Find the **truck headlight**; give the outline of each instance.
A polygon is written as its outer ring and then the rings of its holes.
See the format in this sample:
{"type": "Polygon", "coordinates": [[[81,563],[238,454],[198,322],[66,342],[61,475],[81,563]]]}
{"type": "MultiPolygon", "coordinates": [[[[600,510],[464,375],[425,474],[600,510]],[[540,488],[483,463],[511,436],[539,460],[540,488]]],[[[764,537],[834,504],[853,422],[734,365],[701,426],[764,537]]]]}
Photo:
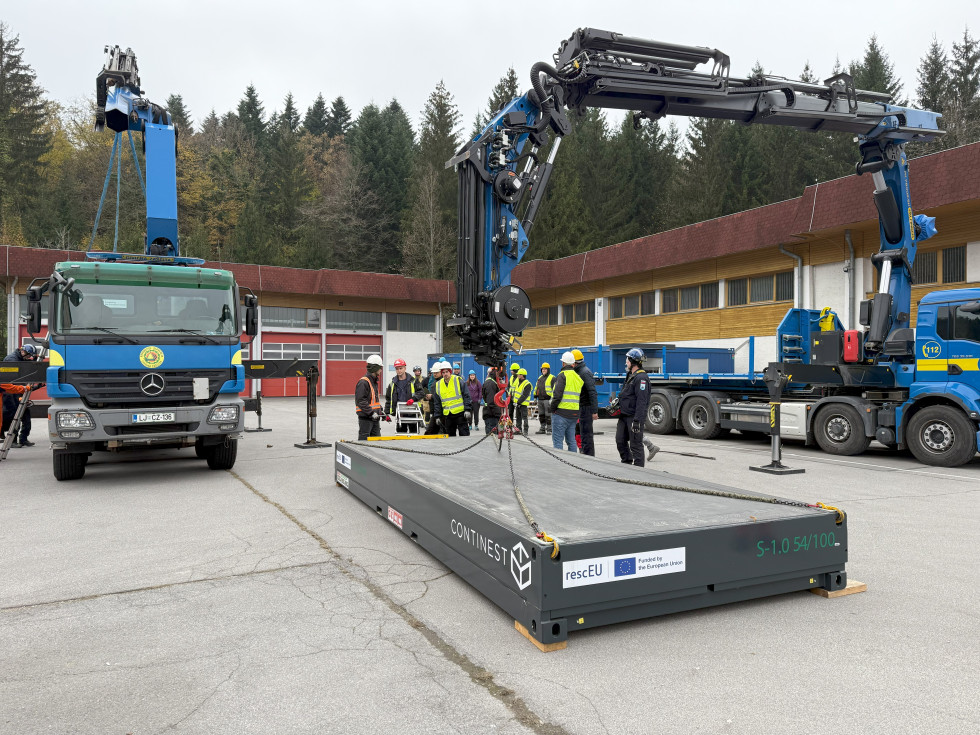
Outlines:
{"type": "Polygon", "coordinates": [[[237,422],[239,417],[239,406],[215,406],[211,411],[207,420],[211,424],[231,422],[237,422]]]}
{"type": "Polygon", "coordinates": [[[81,429],[83,430],[96,428],[91,415],[87,412],[83,411],[76,412],[64,411],[57,412],[57,425],[59,429],[81,429]]]}

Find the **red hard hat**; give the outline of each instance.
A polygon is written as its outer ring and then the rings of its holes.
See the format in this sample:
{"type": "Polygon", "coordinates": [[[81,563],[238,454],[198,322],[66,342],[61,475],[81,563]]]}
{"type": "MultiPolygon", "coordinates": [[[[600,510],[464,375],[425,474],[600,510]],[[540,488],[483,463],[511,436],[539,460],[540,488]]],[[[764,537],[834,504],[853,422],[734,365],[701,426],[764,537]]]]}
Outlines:
{"type": "Polygon", "coordinates": [[[402,359],[396,359],[394,362],[394,367],[406,367],[407,363],[402,359]]]}

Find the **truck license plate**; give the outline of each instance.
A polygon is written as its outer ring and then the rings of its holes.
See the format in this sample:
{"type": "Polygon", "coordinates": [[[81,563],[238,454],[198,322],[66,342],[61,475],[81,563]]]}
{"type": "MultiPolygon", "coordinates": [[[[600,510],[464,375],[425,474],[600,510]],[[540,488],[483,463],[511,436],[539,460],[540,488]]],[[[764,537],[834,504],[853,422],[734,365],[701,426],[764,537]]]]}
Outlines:
{"type": "Polygon", "coordinates": [[[136,413],[132,414],[132,423],[166,423],[175,421],[175,412],[161,412],[157,413],[147,412],[145,413],[136,413]]]}

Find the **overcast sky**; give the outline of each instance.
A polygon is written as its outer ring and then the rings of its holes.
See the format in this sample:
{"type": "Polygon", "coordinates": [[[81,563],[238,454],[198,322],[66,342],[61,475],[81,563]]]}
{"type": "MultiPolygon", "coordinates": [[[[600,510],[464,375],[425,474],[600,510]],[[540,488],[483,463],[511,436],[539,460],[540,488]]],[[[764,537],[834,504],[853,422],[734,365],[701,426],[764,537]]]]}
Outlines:
{"type": "Polygon", "coordinates": [[[757,60],[772,74],[796,78],[807,61],[820,78],[828,77],[838,56],[844,64],[861,56],[872,31],[888,53],[910,99],[914,99],[916,69],[934,34],[948,49],[971,21],[973,35],[980,33],[980,12],[976,0],[951,0],[935,5],[901,0],[885,5],[862,5],[851,2],[725,2],[709,0],[675,2],[570,0],[538,3],[356,1],[351,2],[182,0],[152,3],[96,3],[77,0],[4,0],[0,17],[20,39],[27,59],[49,97],[67,103],[93,95],[94,81],[103,64],[105,43],[134,48],[147,98],[162,104],[170,93],[180,93],[197,122],[213,108],[220,114],[235,108],[249,82],[254,84],[269,113],[280,107],[285,94],[291,90],[302,113],[320,92],[329,101],[342,94],[355,115],[370,101],[382,106],[395,96],[415,122],[427,97],[441,78],[456,98],[466,133],[495,83],[513,65],[525,91],[533,62],[550,61],[560,42],[580,27],[594,27],[644,38],[720,49],[731,57],[733,75],[745,75],[757,60]]]}

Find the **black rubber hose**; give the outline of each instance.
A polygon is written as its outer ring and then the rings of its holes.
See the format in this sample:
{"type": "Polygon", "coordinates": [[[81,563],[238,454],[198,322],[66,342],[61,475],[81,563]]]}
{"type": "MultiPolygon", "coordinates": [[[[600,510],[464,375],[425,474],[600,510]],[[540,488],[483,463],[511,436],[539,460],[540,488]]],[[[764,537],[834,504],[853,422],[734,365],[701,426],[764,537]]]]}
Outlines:
{"type": "Polygon", "coordinates": [[[542,110],[552,108],[553,104],[550,100],[546,101],[549,95],[548,95],[540,78],[540,73],[546,73],[555,78],[560,80],[560,74],[555,68],[545,62],[536,62],[531,69],[531,81],[532,87],[540,102],[542,110]]]}

